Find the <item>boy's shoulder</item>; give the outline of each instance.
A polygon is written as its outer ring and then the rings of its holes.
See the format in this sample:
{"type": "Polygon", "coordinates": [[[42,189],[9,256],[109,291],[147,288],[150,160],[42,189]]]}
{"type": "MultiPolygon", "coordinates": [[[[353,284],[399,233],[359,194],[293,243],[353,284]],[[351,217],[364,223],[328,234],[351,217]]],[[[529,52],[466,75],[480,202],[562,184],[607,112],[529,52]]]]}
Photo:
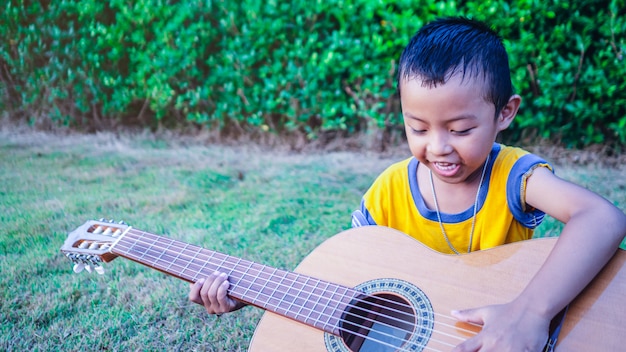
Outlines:
{"type": "Polygon", "coordinates": [[[502,144],[495,144],[491,152],[496,154],[496,167],[500,166],[505,168],[524,169],[538,165],[544,165],[551,169],[552,169],[551,165],[545,159],[522,148],[504,145],[502,144]]]}
{"type": "Polygon", "coordinates": [[[518,159],[523,156],[532,153],[522,148],[495,143],[492,149],[492,153],[496,152],[498,156],[504,159],[518,159]]]}

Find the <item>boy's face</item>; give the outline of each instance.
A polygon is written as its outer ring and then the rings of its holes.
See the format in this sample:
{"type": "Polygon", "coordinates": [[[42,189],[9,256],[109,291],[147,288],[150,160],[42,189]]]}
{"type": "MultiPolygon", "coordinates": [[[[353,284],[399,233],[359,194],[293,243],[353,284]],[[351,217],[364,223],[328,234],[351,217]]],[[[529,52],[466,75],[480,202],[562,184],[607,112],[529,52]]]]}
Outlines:
{"type": "Polygon", "coordinates": [[[456,183],[471,182],[484,164],[498,133],[509,125],[517,110],[516,107],[512,117],[507,116],[508,106],[503,109],[505,117],[502,113],[495,119],[495,104],[485,101],[483,83],[469,77],[462,81],[460,75],[455,75],[445,84],[434,87],[423,86],[420,78],[400,81],[401,102],[407,139],[412,154],[438,178],[446,183],[456,183]]]}

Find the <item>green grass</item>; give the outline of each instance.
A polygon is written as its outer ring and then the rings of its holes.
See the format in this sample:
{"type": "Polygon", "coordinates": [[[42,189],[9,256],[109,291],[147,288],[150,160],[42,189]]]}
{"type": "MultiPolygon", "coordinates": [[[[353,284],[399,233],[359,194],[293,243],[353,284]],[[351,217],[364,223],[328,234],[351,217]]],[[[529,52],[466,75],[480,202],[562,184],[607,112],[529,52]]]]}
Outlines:
{"type": "MultiPolygon", "coordinates": [[[[206,314],[202,307],[187,302],[188,284],[124,259],[107,264],[104,275],[71,272],[72,264],[58,251],[68,233],[89,219],[108,218],[123,220],[137,228],[278,267],[291,269],[323,240],[349,227],[351,211],[359,205],[361,196],[379,172],[392,162],[406,155],[380,156],[375,154],[340,152],[290,153],[286,150],[209,145],[182,139],[165,140],[146,135],[117,137],[108,134],[83,136],[79,135],[57,136],[46,134],[0,131],[0,329],[0,350],[180,350],[245,351],[262,311],[251,308],[217,318],[206,314]]],[[[623,210],[626,205],[626,187],[623,169],[600,169],[592,167],[560,167],[561,175],[595,190],[612,200],[623,210]]],[[[549,218],[538,232],[538,236],[557,235],[561,225],[549,218]]]]}

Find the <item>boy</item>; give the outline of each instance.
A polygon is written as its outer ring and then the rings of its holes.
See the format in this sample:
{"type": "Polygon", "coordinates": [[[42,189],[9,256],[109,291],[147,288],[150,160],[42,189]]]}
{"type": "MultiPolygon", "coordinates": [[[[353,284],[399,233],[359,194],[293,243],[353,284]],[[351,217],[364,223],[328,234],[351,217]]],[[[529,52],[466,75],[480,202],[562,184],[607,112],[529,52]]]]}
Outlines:
{"type": "MultiPolygon", "coordinates": [[[[598,195],[556,177],[547,162],[523,150],[495,144],[497,134],[508,127],[517,113],[522,99],[512,91],[507,54],[498,35],[482,23],[462,18],[445,18],[426,25],[413,37],[400,58],[398,82],[407,140],[413,157],[391,166],[379,176],[364,196],[359,210],[353,214],[353,226],[376,225],[395,228],[440,252],[457,254],[494,247],[506,243],[529,239],[545,213],[563,222],[565,226],[556,246],[542,268],[519,296],[506,304],[452,312],[458,320],[484,325],[480,333],[456,347],[454,351],[540,351],[546,344],[550,320],[581,291],[608,261],[626,234],[626,215],[598,195]]],[[[221,313],[239,308],[242,304],[225,296],[228,285],[226,275],[217,273],[190,288],[190,300],[205,306],[208,313],[221,313]]]]}

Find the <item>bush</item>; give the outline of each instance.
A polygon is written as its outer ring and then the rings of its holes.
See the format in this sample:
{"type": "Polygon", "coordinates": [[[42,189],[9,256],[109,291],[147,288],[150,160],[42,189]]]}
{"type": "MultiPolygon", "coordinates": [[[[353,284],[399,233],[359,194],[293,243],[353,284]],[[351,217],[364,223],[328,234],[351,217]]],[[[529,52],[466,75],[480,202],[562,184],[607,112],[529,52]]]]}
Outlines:
{"type": "Polygon", "coordinates": [[[422,1],[419,6],[412,1],[333,0],[325,1],[182,1],[148,0],[127,1],[69,0],[30,2],[11,0],[5,10],[0,35],[11,39],[0,42],[1,108],[22,119],[41,126],[56,125],[103,128],[124,124],[155,126],[196,125],[228,133],[297,133],[313,138],[327,132],[349,133],[398,130],[402,120],[395,90],[395,64],[406,42],[419,27],[438,16],[465,15],[490,22],[506,39],[511,59],[513,81],[525,101],[518,120],[506,137],[513,140],[541,138],[577,147],[598,143],[626,144],[626,66],[623,61],[626,25],[624,0],[567,2],[523,0],[511,5],[505,1],[422,1]]]}
{"type": "MultiPolygon", "coordinates": [[[[527,136],[548,139],[572,147],[581,147],[599,143],[626,144],[626,64],[624,60],[626,32],[625,1],[580,1],[572,2],[548,1],[540,4],[533,0],[516,1],[516,8],[510,7],[504,2],[496,1],[482,2],[487,6],[493,6],[495,11],[480,12],[489,14],[485,19],[494,24],[507,40],[513,81],[524,101],[520,114],[512,131],[517,139],[527,136]]],[[[467,6],[470,12],[481,10],[467,6]]]]}

